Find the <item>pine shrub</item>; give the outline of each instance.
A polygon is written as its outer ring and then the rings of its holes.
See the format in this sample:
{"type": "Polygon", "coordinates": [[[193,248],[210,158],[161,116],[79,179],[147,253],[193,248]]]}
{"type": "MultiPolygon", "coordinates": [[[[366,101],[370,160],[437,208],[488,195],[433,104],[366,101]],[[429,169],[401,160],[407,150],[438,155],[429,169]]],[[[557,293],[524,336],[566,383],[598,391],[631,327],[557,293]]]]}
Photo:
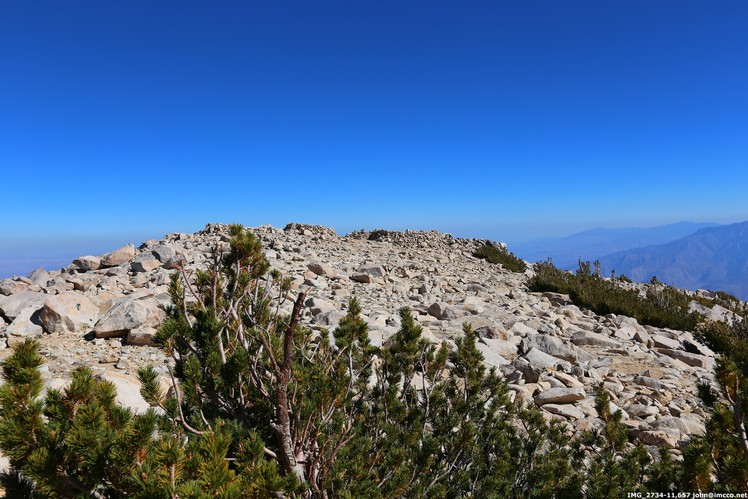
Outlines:
{"type": "Polygon", "coordinates": [[[522,273],[526,271],[527,265],[525,261],[515,255],[503,246],[496,246],[490,243],[486,243],[473,253],[473,256],[484,259],[495,264],[501,264],[503,268],[518,273],[522,273]]]}

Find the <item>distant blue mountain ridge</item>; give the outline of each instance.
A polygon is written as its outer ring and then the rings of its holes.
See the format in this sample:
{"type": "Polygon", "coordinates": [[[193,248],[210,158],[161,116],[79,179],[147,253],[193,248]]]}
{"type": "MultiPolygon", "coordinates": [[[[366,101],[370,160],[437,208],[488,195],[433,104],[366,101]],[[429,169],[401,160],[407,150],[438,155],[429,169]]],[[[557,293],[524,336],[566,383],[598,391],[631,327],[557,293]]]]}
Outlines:
{"type": "Polygon", "coordinates": [[[688,289],[706,289],[716,291],[726,291],[744,300],[748,300],[748,221],[727,225],[702,229],[685,237],[663,244],[621,251],[598,258],[603,273],[608,274],[614,270],[619,274],[624,274],[635,281],[650,281],[654,275],[661,282],[688,289]]]}
{"type": "Polygon", "coordinates": [[[717,223],[697,223],[684,221],[677,223],[648,228],[617,228],[613,229],[599,228],[577,233],[564,238],[536,240],[521,244],[512,245],[510,249],[520,257],[530,262],[542,261],[551,258],[557,267],[572,270],[577,268],[578,261],[593,261],[609,254],[627,250],[666,243],[683,238],[705,228],[719,227],[717,223]]]}

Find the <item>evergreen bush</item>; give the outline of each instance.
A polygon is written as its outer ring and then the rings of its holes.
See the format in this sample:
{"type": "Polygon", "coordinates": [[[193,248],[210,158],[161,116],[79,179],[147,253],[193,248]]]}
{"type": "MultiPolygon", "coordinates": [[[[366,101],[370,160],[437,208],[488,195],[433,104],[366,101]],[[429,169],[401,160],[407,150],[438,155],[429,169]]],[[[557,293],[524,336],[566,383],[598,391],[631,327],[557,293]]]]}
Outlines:
{"type": "Polygon", "coordinates": [[[522,273],[526,271],[527,265],[525,261],[515,255],[503,246],[496,246],[490,243],[486,243],[473,253],[473,256],[484,259],[492,263],[501,265],[508,270],[518,273],[522,273]]]}
{"type": "Polygon", "coordinates": [[[622,287],[614,280],[604,278],[600,275],[598,263],[580,262],[578,270],[574,273],[557,269],[550,259],[544,262],[539,262],[533,265],[534,275],[528,280],[528,288],[532,291],[540,292],[549,291],[567,294],[578,307],[587,308],[600,315],[613,314],[626,315],[637,319],[640,324],[694,332],[700,321],[700,315],[689,310],[690,297],[684,292],[673,287],[658,283],[649,286],[645,296],[641,295],[638,290],[622,287]]]}

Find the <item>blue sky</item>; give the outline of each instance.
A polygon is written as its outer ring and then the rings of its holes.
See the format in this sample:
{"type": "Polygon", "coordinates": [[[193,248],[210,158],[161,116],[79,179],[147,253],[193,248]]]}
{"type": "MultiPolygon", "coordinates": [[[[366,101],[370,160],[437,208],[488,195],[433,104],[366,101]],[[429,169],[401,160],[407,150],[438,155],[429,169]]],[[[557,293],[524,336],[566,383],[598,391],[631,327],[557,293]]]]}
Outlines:
{"type": "Polygon", "coordinates": [[[192,232],[213,221],[282,226],[291,221],[328,225],[343,233],[361,228],[438,229],[461,235],[509,241],[566,234],[594,227],[650,226],[682,220],[726,222],[748,220],[748,3],[741,1],[548,1],[516,2],[158,2],[3,2],[0,6],[0,162],[3,208],[0,212],[0,255],[47,256],[101,252],[117,245],[179,231],[192,232]]]}

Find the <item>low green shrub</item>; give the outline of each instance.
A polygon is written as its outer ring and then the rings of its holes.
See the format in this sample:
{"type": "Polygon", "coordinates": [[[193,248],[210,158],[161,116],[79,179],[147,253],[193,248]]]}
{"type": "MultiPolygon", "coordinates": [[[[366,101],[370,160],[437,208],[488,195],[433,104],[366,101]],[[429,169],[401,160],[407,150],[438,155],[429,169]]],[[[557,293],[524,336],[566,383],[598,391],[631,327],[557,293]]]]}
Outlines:
{"type": "Polygon", "coordinates": [[[589,262],[579,262],[579,268],[575,273],[564,271],[554,266],[551,260],[534,264],[534,274],[528,282],[529,290],[541,292],[548,291],[568,294],[577,306],[587,308],[600,315],[612,313],[636,318],[638,323],[681,330],[694,331],[701,317],[696,313],[689,311],[690,296],[683,291],[663,284],[651,285],[645,296],[640,295],[639,291],[634,289],[625,289],[612,280],[602,278],[598,270],[598,266],[589,262]]]}
{"type": "Polygon", "coordinates": [[[498,247],[490,243],[486,243],[473,253],[473,256],[487,260],[491,263],[500,264],[505,268],[513,272],[522,273],[526,271],[527,265],[525,261],[515,255],[507,249],[503,247],[498,247]]]}

